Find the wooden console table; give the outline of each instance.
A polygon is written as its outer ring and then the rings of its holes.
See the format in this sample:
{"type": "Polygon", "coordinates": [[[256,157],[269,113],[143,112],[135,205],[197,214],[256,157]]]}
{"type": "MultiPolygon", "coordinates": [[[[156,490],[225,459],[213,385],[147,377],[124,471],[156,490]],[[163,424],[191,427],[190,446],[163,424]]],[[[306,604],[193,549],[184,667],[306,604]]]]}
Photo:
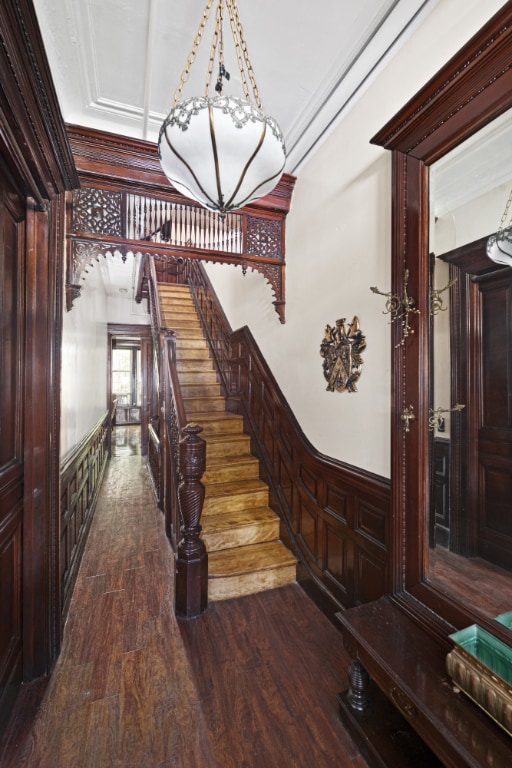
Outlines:
{"type": "Polygon", "coordinates": [[[445,657],[450,648],[449,640],[444,644],[428,633],[391,598],[385,597],[336,615],[342,626],[344,644],[353,661],[350,672],[350,689],[338,697],[341,717],[372,766],[395,768],[399,766],[446,766],[450,768],[475,767],[510,768],[512,764],[512,739],[500,727],[461,692],[456,692],[445,668],[445,657]],[[406,737],[406,751],[410,754],[400,762],[400,739],[406,731],[412,733],[412,738],[406,737]]]}

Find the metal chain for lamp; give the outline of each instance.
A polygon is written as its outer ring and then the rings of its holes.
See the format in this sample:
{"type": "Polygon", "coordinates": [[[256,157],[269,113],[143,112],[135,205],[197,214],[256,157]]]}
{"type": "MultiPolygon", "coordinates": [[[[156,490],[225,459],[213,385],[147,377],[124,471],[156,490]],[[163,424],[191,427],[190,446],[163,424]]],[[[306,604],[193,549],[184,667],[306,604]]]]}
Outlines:
{"type": "Polygon", "coordinates": [[[198,47],[201,42],[206,24],[209,18],[211,8],[214,0],[208,0],[207,4],[205,8],[201,22],[193,44],[192,50],[187,59],[187,63],[180,77],[180,83],[174,94],[174,99],[173,108],[175,108],[182,95],[182,91],[185,84],[188,79],[190,73],[190,69],[196,57],[198,47]]]}
{"type": "Polygon", "coordinates": [[[221,214],[243,207],[267,195],[276,186],[284,171],[286,156],[284,137],[275,119],[264,114],[237,7],[237,0],[216,0],[214,29],[209,53],[205,95],[184,98],[182,94],[203,37],[214,0],[208,0],[191,50],[174,96],[174,104],[161,126],[158,142],[159,157],[164,173],[178,192],[221,214]],[[223,25],[228,13],[244,97],[223,93],[223,86],[231,77],[224,66],[225,44],[223,25]],[[214,86],[216,94],[209,94],[210,88],[214,86]]]}
{"type": "MultiPolygon", "coordinates": [[[[240,19],[236,0],[225,0],[229,15],[231,28],[244,94],[247,101],[251,101],[247,78],[249,78],[253,93],[254,100],[258,108],[263,111],[263,107],[259,94],[252,65],[250,59],[242,25],[240,19]]],[[[212,40],[206,80],[205,97],[207,98],[211,86],[216,55],[218,48],[219,66],[219,75],[216,86],[218,92],[222,92],[222,78],[229,80],[231,75],[224,68],[223,12],[224,0],[218,0],[215,27],[212,40]]],[[[208,0],[203,16],[184,70],[181,75],[179,85],[175,92],[174,97],[173,110],[181,99],[183,88],[188,79],[191,67],[195,60],[198,47],[201,42],[214,0],[208,0]]]]}
{"type": "Polygon", "coordinates": [[[502,232],[503,231],[505,227],[504,226],[508,217],[510,206],[511,208],[512,202],[512,188],[508,199],[500,222],[500,226],[498,232],[502,232]]]}
{"type": "Polygon", "coordinates": [[[250,60],[242,26],[239,15],[236,0],[226,0],[226,4],[229,10],[231,27],[241,75],[244,93],[248,102],[250,98],[243,61],[245,63],[251,84],[256,104],[260,110],[263,110],[262,104],[255,79],[254,71],[250,60]]]}

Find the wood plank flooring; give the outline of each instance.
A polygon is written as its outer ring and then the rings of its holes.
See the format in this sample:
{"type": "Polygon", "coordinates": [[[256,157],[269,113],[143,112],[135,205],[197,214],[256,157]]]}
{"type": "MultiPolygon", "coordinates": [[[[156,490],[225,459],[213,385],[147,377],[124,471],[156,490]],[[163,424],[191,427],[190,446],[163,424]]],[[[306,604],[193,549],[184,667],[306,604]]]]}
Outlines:
{"type": "MultiPolygon", "coordinates": [[[[0,757],[2,768],[228,768],[365,768],[366,764],[339,721],[336,694],[346,688],[348,662],[339,633],[296,584],[238,599],[213,604],[198,620],[177,622],[173,612],[173,557],[165,535],[162,516],[154,502],[148,471],[137,451],[136,441],[121,441],[121,432],[100,496],[66,624],[62,651],[32,726],[26,721],[30,708],[21,699],[0,757]]],[[[30,686],[26,686],[25,701],[30,698],[30,686]]]]}

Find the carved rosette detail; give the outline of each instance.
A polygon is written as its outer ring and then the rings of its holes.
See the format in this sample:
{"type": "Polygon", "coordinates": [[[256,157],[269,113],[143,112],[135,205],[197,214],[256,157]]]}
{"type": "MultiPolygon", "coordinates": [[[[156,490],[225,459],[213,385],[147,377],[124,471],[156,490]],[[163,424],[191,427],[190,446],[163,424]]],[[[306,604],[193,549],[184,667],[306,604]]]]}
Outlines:
{"type": "Polygon", "coordinates": [[[110,236],[122,236],[122,226],[121,207],[122,197],[121,193],[94,188],[85,187],[73,192],[73,210],[72,233],[81,233],[100,234],[110,236]]]}
{"type": "Polygon", "coordinates": [[[248,255],[256,255],[274,258],[282,258],[282,222],[279,220],[269,220],[253,216],[247,216],[247,229],[245,247],[245,253],[248,255]]]}

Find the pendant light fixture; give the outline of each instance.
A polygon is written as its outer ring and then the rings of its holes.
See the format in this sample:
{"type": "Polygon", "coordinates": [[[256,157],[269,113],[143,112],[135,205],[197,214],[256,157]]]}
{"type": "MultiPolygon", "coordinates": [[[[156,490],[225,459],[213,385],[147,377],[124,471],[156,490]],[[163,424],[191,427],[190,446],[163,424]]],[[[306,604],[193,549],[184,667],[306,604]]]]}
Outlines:
{"type": "Polygon", "coordinates": [[[512,267],[512,214],[507,226],[506,223],[512,203],[512,189],[511,191],[501,219],[500,226],[496,234],[491,235],[488,240],[486,249],[488,257],[497,263],[507,265],[512,267]]]}
{"type": "Polygon", "coordinates": [[[217,0],[216,16],[204,96],[182,97],[183,87],[187,80],[207,23],[214,0],[209,0],[207,4],[184,71],[174,97],[174,103],[160,130],[158,145],[162,169],[173,186],[184,195],[221,214],[240,208],[272,191],[283,173],[286,156],[284,139],[277,122],[264,114],[247,48],[236,0],[217,0]],[[224,64],[224,5],[227,10],[245,98],[223,94],[224,87],[231,77],[224,64]],[[209,95],[215,68],[217,72],[214,95],[209,95]]]}

